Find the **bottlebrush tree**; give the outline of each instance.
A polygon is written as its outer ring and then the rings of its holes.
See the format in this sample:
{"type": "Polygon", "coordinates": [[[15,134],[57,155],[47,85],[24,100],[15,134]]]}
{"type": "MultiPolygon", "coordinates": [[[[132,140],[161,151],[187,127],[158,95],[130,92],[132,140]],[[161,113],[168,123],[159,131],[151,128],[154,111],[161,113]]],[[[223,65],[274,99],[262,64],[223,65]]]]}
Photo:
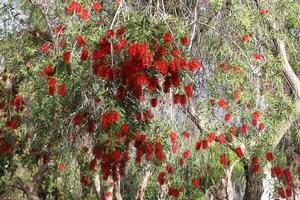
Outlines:
{"type": "MultiPolygon", "coordinates": [[[[201,62],[197,59],[190,57],[187,50],[188,39],[179,31],[180,27],[168,28],[164,22],[153,22],[143,14],[128,14],[129,20],[119,20],[117,25],[98,22],[96,16],[100,15],[101,9],[97,4],[93,4],[93,10],[79,2],[71,1],[64,9],[65,14],[64,20],[49,26],[53,35],[43,38],[37,38],[37,32],[30,33],[38,46],[33,59],[29,61],[31,66],[22,71],[27,80],[20,85],[18,92],[3,102],[3,109],[8,112],[13,109],[3,126],[4,134],[18,136],[18,132],[23,129],[28,130],[26,146],[29,150],[25,154],[33,159],[29,162],[36,162],[40,160],[45,164],[49,164],[59,171],[63,171],[66,153],[77,155],[80,168],[80,182],[88,187],[93,179],[92,174],[100,173],[103,180],[108,181],[108,190],[104,195],[109,199],[112,195],[109,188],[116,182],[125,175],[128,160],[133,157],[129,145],[134,145],[135,161],[141,163],[141,159],[163,161],[165,157],[163,146],[159,138],[154,139],[149,133],[154,115],[151,108],[161,103],[160,99],[167,93],[172,93],[174,103],[185,105],[192,96],[192,86],[186,76],[190,76],[201,67],[201,62]],[[73,22],[67,25],[66,21],[73,22]]],[[[15,153],[16,147],[11,143],[3,147],[3,153],[15,153]]]]}

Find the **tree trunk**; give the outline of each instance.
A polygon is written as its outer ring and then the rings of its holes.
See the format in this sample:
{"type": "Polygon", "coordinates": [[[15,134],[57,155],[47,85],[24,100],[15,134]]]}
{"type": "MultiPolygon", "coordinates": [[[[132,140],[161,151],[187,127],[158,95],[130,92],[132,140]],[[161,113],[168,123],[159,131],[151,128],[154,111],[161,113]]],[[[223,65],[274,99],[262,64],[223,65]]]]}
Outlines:
{"type": "Polygon", "coordinates": [[[149,168],[147,168],[145,172],[144,171],[143,175],[140,185],[139,185],[135,200],[143,200],[143,199],[147,185],[148,185],[149,178],[151,173],[151,169],[149,168]]]}
{"type": "Polygon", "coordinates": [[[101,190],[100,179],[99,175],[96,175],[94,179],[94,185],[97,197],[98,200],[101,200],[101,190]]]}
{"type": "MultiPolygon", "coordinates": [[[[246,174],[246,184],[245,193],[243,199],[244,200],[260,200],[264,190],[263,185],[263,184],[262,180],[261,180],[254,175],[246,174]]],[[[246,172],[247,173],[248,169],[246,172]]]]}
{"type": "Polygon", "coordinates": [[[120,185],[120,176],[118,180],[116,183],[115,188],[115,192],[116,200],[122,200],[121,190],[120,185]]]}
{"type": "Polygon", "coordinates": [[[29,200],[38,200],[40,199],[38,195],[38,187],[41,179],[46,171],[48,167],[48,163],[44,163],[39,166],[38,170],[33,177],[30,185],[28,185],[26,189],[29,192],[27,192],[29,200]]]}

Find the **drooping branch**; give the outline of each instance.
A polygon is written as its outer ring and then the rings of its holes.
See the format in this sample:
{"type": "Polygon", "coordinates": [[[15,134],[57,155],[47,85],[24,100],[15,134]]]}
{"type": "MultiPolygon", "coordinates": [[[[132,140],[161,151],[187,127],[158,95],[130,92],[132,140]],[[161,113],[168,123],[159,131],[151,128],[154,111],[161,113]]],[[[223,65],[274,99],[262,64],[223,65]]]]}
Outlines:
{"type": "Polygon", "coordinates": [[[278,54],[282,61],[282,71],[289,85],[293,92],[295,104],[294,102],[295,109],[294,107],[294,114],[280,124],[274,137],[273,147],[275,148],[279,143],[288,130],[290,129],[295,121],[297,121],[300,115],[300,81],[293,70],[288,60],[287,54],[286,53],[284,41],[280,39],[276,39],[276,42],[278,54]]]}

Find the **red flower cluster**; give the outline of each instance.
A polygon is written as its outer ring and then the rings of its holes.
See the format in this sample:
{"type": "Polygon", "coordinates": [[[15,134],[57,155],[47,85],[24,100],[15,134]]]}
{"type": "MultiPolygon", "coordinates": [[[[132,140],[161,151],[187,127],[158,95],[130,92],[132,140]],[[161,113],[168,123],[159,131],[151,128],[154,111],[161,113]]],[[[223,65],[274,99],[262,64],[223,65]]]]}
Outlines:
{"type": "Polygon", "coordinates": [[[103,128],[106,129],[110,126],[108,125],[110,125],[117,122],[119,118],[119,113],[116,111],[109,111],[111,112],[107,112],[102,114],[100,122],[103,128]]]}
{"type": "Polygon", "coordinates": [[[66,12],[75,13],[83,20],[87,20],[89,18],[90,10],[87,8],[83,8],[83,7],[80,3],[75,1],[71,1],[68,6],[65,7],[65,10],[66,12]]]}
{"type": "Polygon", "coordinates": [[[200,184],[200,182],[199,178],[193,178],[192,180],[192,184],[195,188],[199,188],[200,184]]]}
{"type": "Polygon", "coordinates": [[[260,168],[259,162],[259,158],[255,156],[255,158],[254,156],[251,160],[251,169],[252,173],[255,173],[259,172],[260,168]]]}
{"type": "Polygon", "coordinates": [[[102,6],[100,3],[101,2],[96,1],[98,2],[93,2],[92,6],[94,11],[96,12],[101,10],[102,6]]]}
{"type": "Polygon", "coordinates": [[[237,147],[237,149],[236,147],[234,151],[239,158],[245,157],[244,156],[244,154],[241,148],[239,147],[237,147]]]}
{"type": "Polygon", "coordinates": [[[219,160],[220,164],[224,166],[228,165],[229,162],[226,155],[225,154],[221,154],[219,160]]]}
{"type": "Polygon", "coordinates": [[[242,37],[242,40],[245,42],[247,42],[250,38],[248,34],[244,34],[242,37]]]}
{"type": "Polygon", "coordinates": [[[40,46],[39,49],[41,52],[41,53],[45,54],[49,53],[51,48],[52,48],[52,44],[50,42],[46,42],[40,46]]]}
{"type": "Polygon", "coordinates": [[[180,193],[181,193],[181,189],[176,188],[172,187],[169,187],[168,190],[168,196],[171,196],[176,198],[179,197],[180,193]]]}

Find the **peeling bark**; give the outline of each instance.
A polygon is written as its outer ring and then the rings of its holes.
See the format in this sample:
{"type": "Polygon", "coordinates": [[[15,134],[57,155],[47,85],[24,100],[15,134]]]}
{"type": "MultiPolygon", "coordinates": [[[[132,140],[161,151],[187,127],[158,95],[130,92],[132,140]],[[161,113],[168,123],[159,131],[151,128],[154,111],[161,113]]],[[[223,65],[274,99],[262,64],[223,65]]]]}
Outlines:
{"type": "Polygon", "coordinates": [[[149,178],[151,173],[151,169],[148,167],[143,174],[142,179],[138,188],[138,189],[135,200],[143,200],[146,188],[148,184],[149,178]]]}

